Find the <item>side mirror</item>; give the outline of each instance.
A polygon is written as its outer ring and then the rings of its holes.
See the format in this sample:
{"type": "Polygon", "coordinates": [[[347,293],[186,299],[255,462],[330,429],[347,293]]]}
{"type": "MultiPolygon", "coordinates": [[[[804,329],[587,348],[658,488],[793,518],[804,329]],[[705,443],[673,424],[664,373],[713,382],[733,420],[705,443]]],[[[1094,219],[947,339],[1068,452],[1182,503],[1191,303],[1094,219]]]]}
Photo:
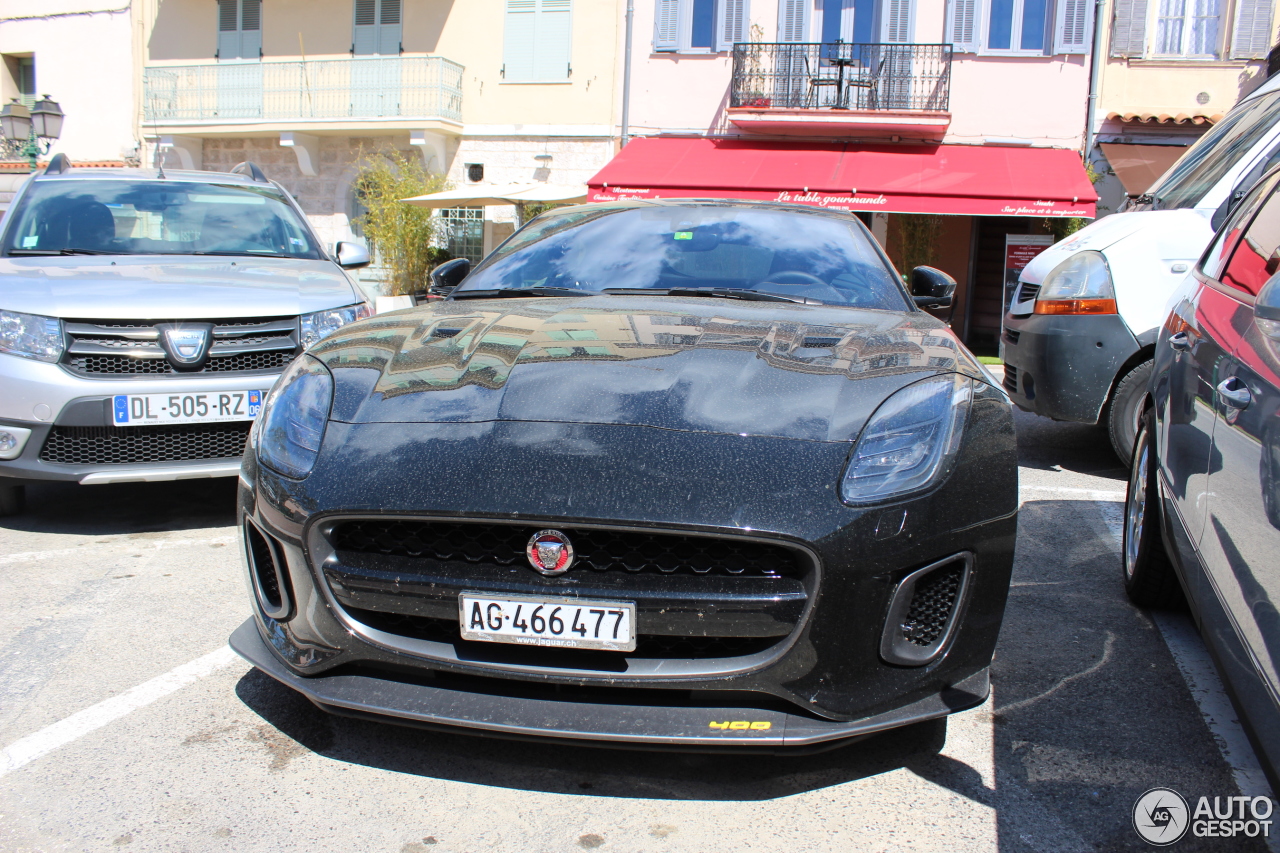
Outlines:
{"type": "Polygon", "coordinates": [[[910,278],[911,291],[916,305],[923,308],[949,307],[952,303],[952,298],[957,285],[956,280],[943,271],[927,266],[920,266],[913,269],[910,278]]]}
{"type": "Polygon", "coordinates": [[[357,243],[351,242],[339,242],[336,246],[336,257],[338,265],[345,269],[364,267],[371,263],[371,258],[367,248],[357,243]]]}
{"type": "Polygon", "coordinates": [[[459,258],[443,263],[432,270],[429,276],[431,282],[429,292],[432,295],[441,297],[446,296],[463,281],[470,271],[471,263],[469,259],[459,258]]]}
{"type": "Polygon", "coordinates": [[[1280,273],[1276,273],[1268,280],[1256,297],[1253,310],[1255,322],[1260,330],[1269,337],[1275,339],[1280,339],[1280,273]]]}

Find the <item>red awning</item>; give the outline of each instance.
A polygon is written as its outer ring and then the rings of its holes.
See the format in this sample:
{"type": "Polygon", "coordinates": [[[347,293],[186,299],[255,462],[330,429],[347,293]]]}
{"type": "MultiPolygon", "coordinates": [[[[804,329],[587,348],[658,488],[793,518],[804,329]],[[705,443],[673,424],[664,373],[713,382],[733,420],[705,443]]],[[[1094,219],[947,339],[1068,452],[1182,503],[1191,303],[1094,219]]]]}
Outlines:
{"type": "Polygon", "coordinates": [[[843,143],[760,142],[756,140],[658,137],[634,139],[588,183],[588,202],[638,198],[715,197],[791,202],[856,211],[1011,216],[1095,217],[1096,194],[1076,151],[1057,149],[955,145],[862,145],[843,143]]]}

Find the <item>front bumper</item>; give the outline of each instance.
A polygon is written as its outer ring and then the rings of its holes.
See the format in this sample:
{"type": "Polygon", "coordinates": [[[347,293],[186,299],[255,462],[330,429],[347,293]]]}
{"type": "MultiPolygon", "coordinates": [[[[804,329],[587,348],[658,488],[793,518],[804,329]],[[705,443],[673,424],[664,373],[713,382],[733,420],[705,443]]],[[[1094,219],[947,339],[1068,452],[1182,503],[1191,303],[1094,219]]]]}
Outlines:
{"type": "Polygon", "coordinates": [[[1057,420],[1096,423],[1120,369],[1139,348],[1139,344],[1119,315],[1032,315],[1023,316],[1006,315],[1002,344],[1005,367],[1004,387],[1015,404],[1024,410],[1057,420]]]}
{"type": "Polygon", "coordinates": [[[755,709],[738,706],[679,707],[636,704],[620,704],[569,698],[527,698],[464,690],[424,682],[398,681],[358,674],[336,674],[302,678],[282,663],[265,638],[266,629],[251,617],[232,634],[229,644],[240,656],[271,677],[297,691],[327,711],[339,714],[379,717],[385,721],[464,729],[510,737],[557,737],[582,741],[728,747],[745,746],[757,750],[797,748],[860,736],[944,716],[980,705],[990,692],[988,667],[962,681],[907,705],[854,722],[837,722],[801,712],[773,708],[755,709]]]}
{"type": "MultiPolygon", "coordinates": [[[[239,468],[241,443],[232,453],[225,449],[231,444],[224,435],[218,443],[221,449],[208,457],[115,463],[100,461],[56,462],[41,457],[52,432],[106,430],[106,441],[116,432],[111,419],[110,398],[122,394],[182,394],[270,389],[280,371],[179,376],[134,376],[126,378],[87,378],[78,376],[56,365],[0,353],[0,425],[32,430],[18,458],[0,461],[0,478],[34,481],[69,481],[87,484],[149,481],[234,476],[239,468]]],[[[248,420],[240,426],[247,430],[248,420]]]]}

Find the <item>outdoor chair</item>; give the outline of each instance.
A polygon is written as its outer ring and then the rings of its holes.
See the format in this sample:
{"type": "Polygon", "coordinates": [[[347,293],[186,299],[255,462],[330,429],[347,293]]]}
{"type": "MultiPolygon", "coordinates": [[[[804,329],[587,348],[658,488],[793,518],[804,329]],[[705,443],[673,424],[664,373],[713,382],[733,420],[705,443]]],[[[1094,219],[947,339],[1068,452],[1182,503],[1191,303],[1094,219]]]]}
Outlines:
{"type": "Polygon", "coordinates": [[[823,106],[832,106],[840,102],[839,77],[826,73],[820,67],[816,73],[812,68],[809,55],[803,55],[804,71],[808,86],[804,106],[808,108],[817,108],[823,106]],[[827,99],[820,99],[820,93],[829,89],[834,91],[834,97],[827,99]]]}

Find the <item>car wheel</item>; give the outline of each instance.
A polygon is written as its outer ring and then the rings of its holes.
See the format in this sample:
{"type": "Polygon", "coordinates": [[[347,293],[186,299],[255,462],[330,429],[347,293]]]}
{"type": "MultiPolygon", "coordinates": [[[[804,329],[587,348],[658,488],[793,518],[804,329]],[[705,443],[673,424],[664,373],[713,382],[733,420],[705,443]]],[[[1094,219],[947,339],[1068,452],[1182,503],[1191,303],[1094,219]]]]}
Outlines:
{"type": "Polygon", "coordinates": [[[1142,608],[1171,609],[1180,605],[1183,600],[1182,591],[1164,544],[1160,521],[1160,496],[1157,483],[1157,465],[1154,440],[1154,414],[1149,409],[1140,419],[1138,432],[1132,452],[1131,469],[1125,506],[1122,548],[1125,590],[1130,600],[1142,608]]]}
{"type": "Polygon", "coordinates": [[[1105,421],[1112,446],[1118,458],[1125,464],[1129,463],[1139,425],[1140,403],[1148,386],[1154,363],[1151,359],[1140,363],[1127,372],[1118,382],[1106,409],[1105,421]]]}
{"type": "Polygon", "coordinates": [[[21,513],[25,507],[25,485],[20,484],[0,484],[0,517],[16,515],[21,513]]]}

